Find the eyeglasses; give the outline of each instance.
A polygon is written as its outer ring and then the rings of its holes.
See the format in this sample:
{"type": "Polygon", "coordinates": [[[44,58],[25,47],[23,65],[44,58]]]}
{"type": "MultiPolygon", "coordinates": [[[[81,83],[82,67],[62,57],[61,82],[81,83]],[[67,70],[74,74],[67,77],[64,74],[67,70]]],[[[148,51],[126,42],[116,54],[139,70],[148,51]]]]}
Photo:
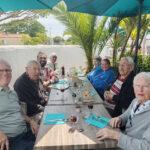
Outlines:
{"type": "Polygon", "coordinates": [[[6,72],[7,73],[11,73],[13,71],[10,69],[0,69],[0,73],[2,73],[6,72]]]}

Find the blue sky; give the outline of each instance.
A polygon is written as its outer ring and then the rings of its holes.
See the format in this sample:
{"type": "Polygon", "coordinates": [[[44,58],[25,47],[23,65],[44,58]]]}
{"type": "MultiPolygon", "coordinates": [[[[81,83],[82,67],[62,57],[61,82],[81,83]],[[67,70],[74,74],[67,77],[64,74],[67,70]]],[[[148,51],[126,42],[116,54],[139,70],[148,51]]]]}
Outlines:
{"type": "Polygon", "coordinates": [[[51,34],[51,37],[59,36],[63,36],[63,33],[65,29],[65,26],[56,19],[55,20],[55,16],[51,15],[50,15],[46,18],[39,18],[38,20],[41,24],[45,26],[45,28],[47,31],[47,35],[50,36],[51,34]]]}

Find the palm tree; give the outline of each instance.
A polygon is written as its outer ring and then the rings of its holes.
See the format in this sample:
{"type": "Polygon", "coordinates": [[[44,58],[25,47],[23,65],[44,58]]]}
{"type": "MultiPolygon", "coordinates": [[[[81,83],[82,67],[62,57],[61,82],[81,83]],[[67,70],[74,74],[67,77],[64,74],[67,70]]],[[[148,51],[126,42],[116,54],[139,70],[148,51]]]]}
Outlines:
{"type": "Polygon", "coordinates": [[[145,15],[142,16],[141,21],[141,39],[139,45],[140,47],[143,40],[146,33],[150,26],[150,15],[145,14],[145,15]]]}
{"type": "MultiPolygon", "coordinates": [[[[99,20],[97,16],[95,16],[87,14],[79,13],[67,12],[67,9],[64,3],[60,3],[50,12],[55,15],[57,19],[63,23],[66,27],[66,31],[63,33],[66,34],[71,35],[72,39],[76,42],[74,43],[78,43],[84,51],[87,59],[87,63],[88,63],[90,69],[93,68],[93,57],[96,53],[96,51],[101,42],[101,40],[105,37],[107,37],[108,38],[102,41],[104,41],[100,49],[99,47],[99,52],[101,51],[111,34],[110,32],[114,30],[115,26],[116,25],[108,25],[112,28],[111,29],[108,34],[108,31],[106,27],[106,22],[109,21],[108,17],[101,17],[99,20]],[[100,24],[99,22],[100,20],[100,24]]],[[[113,24],[115,24],[114,21],[113,24]]]]}
{"type": "Polygon", "coordinates": [[[132,32],[136,27],[137,25],[138,17],[130,17],[123,19],[120,24],[123,29],[126,33],[126,38],[125,38],[123,47],[120,55],[120,60],[123,55],[125,51],[126,46],[130,37],[132,32]]]}

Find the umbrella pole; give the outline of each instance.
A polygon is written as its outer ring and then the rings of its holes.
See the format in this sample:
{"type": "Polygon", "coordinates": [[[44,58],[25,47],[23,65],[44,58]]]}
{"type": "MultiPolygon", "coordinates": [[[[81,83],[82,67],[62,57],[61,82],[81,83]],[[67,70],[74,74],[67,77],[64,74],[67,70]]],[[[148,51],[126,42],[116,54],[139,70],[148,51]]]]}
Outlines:
{"type": "Polygon", "coordinates": [[[137,55],[139,47],[139,38],[140,32],[141,20],[142,8],[142,4],[144,0],[138,0],[139,2],[139,18],[137,28],[137,32],[136,43],[136,47],[134,55],[135,69],[134,67],[135,74],[137,70],[136,71],[137,59],[137,55]]]}

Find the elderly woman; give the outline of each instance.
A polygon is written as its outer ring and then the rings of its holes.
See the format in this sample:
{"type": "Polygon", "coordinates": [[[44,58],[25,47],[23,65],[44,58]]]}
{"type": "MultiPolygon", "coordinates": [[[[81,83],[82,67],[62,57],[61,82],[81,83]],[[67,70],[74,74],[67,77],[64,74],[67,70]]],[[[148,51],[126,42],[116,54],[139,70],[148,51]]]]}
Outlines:
{"type": "Polygon", "coordinates": [[[101,62],[101,69],[103,70],[93,77],[92,76],[90,81],[95,89],[96,89],[100,96],[103,98],[104,93],[104,89],[115,80],[115,75],[111,67],[110,62],[108,59],[103,59],[101,62]]]}
{"type": "Polygon", "coordinates": [[[135,150],[133,149],[140,150],[150,150],[150,118],[149,120],[150,112],[150,73],[142,72],[135,76],[133,83],[135,95],[136,97],[132,102],[129,107],[123,114],[118,117],[112,118],[110,121],[110,125],[114,128],[118,128],[122,126],[125,126],[125,131],[124,133],[120,132],[110,129],[106,128],[101,130],[97,133],[97,137],[99,140],[108,139],[114,139],[118,141],[118,145],[121,149],[130,150],[135,150]]]}
{"type": "Polygon", "coordinates": [[[57,59],[57,57],[56,53],[51,53],[50,58],[50,62],[48,62],[47,66],[50,67],[56,74],[58,71],[58,64],[56,63],[57,59]]]}
{"type": "Polygon", "coordinates": [[[95,56],[93,60],[94,68],[87,74],[87,78],[90,80],[92,80],[90,79],[94,77],[102,71],[101,66],[101,57],[99,56],[95,56]]]}

